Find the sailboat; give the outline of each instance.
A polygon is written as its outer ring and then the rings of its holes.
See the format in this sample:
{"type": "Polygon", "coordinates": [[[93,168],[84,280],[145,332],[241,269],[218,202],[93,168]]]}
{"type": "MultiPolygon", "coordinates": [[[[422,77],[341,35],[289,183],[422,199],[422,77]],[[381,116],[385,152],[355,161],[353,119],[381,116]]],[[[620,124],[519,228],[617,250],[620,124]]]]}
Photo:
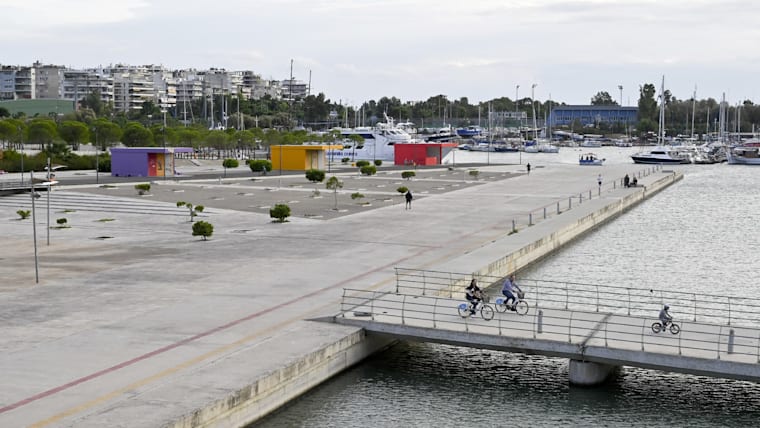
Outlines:
{"type": "Polygon", "coordinates": [[[659,97],[660,99],[659,124],[658,141],[658,146],[654,147],[650,150],[633,154],[631,157],[635,164],[688,164],[692,163],[688,155],[673,148],[665,144],[665,126],[664,122],[665,114],[664,81],[663,75],[659,97]]]}

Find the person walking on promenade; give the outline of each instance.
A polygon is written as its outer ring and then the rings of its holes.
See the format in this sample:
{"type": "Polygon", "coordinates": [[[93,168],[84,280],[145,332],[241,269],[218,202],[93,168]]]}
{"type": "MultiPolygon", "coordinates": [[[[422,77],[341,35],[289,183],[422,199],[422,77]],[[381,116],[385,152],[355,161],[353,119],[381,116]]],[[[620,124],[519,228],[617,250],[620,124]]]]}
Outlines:
{"type": "Polygon", "coordinates": [[[630,179],[628,175],[629,174],[626,174],[623,179],[624,187],[628,188],[630,184],[630,179]]]}
{"type": "Polygon", "coordinates": [[[407,209],[411,210],[411,205],[413,197],[413,196],[410,190],[407,190],[406,194],[405,195],[405,209],[407,209]]]}
{"type": "Polygon", "coordinates": [[[527,174],[530,174],[531,168],[530,162],[529,164],[528,162],[526,166],[527,170],[527,174]]]}

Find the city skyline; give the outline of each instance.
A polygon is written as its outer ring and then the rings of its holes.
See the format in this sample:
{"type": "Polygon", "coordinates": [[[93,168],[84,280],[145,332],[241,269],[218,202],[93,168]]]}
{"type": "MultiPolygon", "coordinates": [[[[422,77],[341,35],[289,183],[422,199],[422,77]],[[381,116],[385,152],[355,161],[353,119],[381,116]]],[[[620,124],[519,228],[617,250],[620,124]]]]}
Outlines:
{"type": "Polygon", "coordinates": [[[133,65],[160,64],[168,68],[251,70],[267,79],[281,80],[289,78],[292,59],[294,78],[308,83],[311,72],[312,94],[323,93],[333,101],[353,105],[391,95],[406,101],[419,101],[441,94],[453,100],[466,96],[471,104],[499,97],[549,99],[570,104],[587,104],[597,92],[605,91],[624,105],[636,105],[640,85],[651,83],[658,89],[663,74],[666,88],[678,99],[689,99],[697,86],[697,99],[720,99],[724,91],[730,104],[760,100],[753,72],[758,59],[753,52],[753,21],[760,16],[760,5],[744,0],[721,3],[675,0],[662,5],[650,0],[581,0],[573,2],[550,0],[506,2],[478,0],[466,3],[445,0],[307,1],[298,0],[246,2],[231,0],[214,3],[218,16],[210,16],[207,3],[193,1],[130,0],[118,3],[75,0],[69,2],[0,0],[0,13],[14,18],[0,29],[5,45],[0,60],[3,65],[30,65],[36,61],[76,68],[91,68],[120,63],[133,65]]]}

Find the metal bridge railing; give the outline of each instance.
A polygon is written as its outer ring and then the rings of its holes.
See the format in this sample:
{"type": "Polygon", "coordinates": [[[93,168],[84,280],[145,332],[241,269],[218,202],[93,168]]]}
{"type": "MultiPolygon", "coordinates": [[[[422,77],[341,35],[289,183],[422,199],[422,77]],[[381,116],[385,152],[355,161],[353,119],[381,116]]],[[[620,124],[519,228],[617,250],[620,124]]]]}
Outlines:
{"type": "Polygon", "coordinates": [[[594,346],[714,359],[729,359],[747,363],[760,363],[760,328],[730,327],[711,323],[677,320],[681,328],[680,334],[673,335],[668,332],[654,334],[651,329],[651,324],[659,320],[655,317],[639,317],[623,313],[613,314],[571,309],[532,307],[527,315],[520,316],[509,311],[505,313],[496,313],[494,319],[487,321],[479,317],[463,318],[458,315],[457,306],[465,300],[432,295],[406,294],[348,289],[344,289],[339,317],[369,319],[378,323],[391,324],[487,334],[520,338],[532,338],[588,346],[594,346]]]}
{"type": "MultiPolygon", "coordinates": [[[[734,326],[760,326],[760,299],[737,296],[710,296],[706,298],[698,294],[656,289],[646,289],[574,282],[521,278],[517,282],[527,294],[529,299],[542,307],[599,312],[611,312],[624,311],[627,315],[648,316],[656,316],[663,305],[667,302],[671,307],[671,313],[683,321],[704,322],[734,326]]],[[[464,290],[472,278],[476,278],[481,288],[494,295],[499,295],[503,277],[480,275],[469,273],[447,272],[402,268],[396,267],[396,293],[445,296],[450,298],[463,296],[464,290]]]]}

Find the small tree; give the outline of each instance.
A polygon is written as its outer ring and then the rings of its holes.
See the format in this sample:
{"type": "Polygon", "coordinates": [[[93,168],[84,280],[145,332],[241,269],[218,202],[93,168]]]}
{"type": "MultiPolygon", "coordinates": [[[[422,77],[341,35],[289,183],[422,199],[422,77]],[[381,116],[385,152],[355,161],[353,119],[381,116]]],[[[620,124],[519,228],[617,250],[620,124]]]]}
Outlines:
{"type": "Polygon", "coordinates": [[[378,167],[382,165],[382,160],[378,159],[377,159],[375,160],[374,161],[374,165],[378,167]]]}
{"type": "Polygon", "coordinates": [[[267,160],[257,160],[249,160],[249,166],[252,172],[261,172],[263,176],[267,174],[265,173],[272,170],[272,166],[271,161],[267,160]]]}
{"type": "Polygon", "coordinates": [[[176,204],[177,207],[181,207],[184,206],[188,208],[190,216],[190,222],[194,222],[194,216],[195,216],[202,212],[206,208],[202,205],[193,206],[192,204],[182,201],[178,201],[176,204]]]}
{"type": "Polygon", "coordinates": [[[479,171],[477,170],[471,170],[470,169],[469,174],[472,178],[477,179],[479,174],[479,171]]]}
{"type": "Polygon", "coordinates": [[[213,225],[207,222],[203,221],[197,221],[192,226],[192,236],[202,236],[204,241],[213,234],[213,225]]]}
{"type": "Polygon", "coordinates": [[[316,196],[320,195],[316,185],[321,182],[325,180],[325,171],[317,169],[309,169],[304,172],[306,177],[310,182],[315,183],[315,188],[314,195],[316,196]]]}
{"type": "Polygon", "coordinates": [[[396,189],[398,193],[403,194],[405,194],[408,190],[409,189],[405,186],[401,186],[396,189]]]}
{"type": "Polygon", "coordinates": [[[376,174],[377,170],[377,168],[373,165],[367,165],[360,168],[360,170],[361,174],[364,175],[371,176],[376,174]]]}
{"type": "Polygon", "coordinates": [[[351,199],[354,200],[361,199],[365,197],[366,196],[359,192],[356,192],[351,194],[351,199]]]}
{"type": "Polygon", "coordinates": [[[222,164],[224,168],[224,176],[226,179],[226,174],[227,168],[236,168],[240,165],[237,159],[227,158],[229,159],[224,159],[223,163],[222,164]]]}
{"type": "Polygon", "coordinates": [[[285,204],[277,204],[272,208],[270,210],[270,217],[278,220],[278,222],[283,223],[285,222],[287,217],[291,216],[291,210],[289,206],[285,204]]]}
{"type": "Polygon", "coordinates": [[[23,220],[27,219],[30,215],[31,211],[29,210],[19,210],[15,212],[19,215],[19,216],[21,220],[23,220]]]}
{"type": "Polygon", "coordinates": [[[139,183],[141,184],[136,184],[134,187],[138,192],[139,195],[143,195],[150,191],[151,185],[148,183],[139,183]]]}
{"type": "Polygon", "coordinates": [[[342,188],[343,186],[343,182],[339,180],[336,176],[332,176],[327,180],[326,184],[326,188],[332,190],[333,190],[335,199],[335,205],[334,210],[338,210],[337,203],[337,195],[338,189],[342,188]]]}
{"type": "Polygon", "coordinates": [[[416,172],[414,171],[403,171],[401,175],[403,179],[410,180],[411,178],[416,176],[416,172]]]}

